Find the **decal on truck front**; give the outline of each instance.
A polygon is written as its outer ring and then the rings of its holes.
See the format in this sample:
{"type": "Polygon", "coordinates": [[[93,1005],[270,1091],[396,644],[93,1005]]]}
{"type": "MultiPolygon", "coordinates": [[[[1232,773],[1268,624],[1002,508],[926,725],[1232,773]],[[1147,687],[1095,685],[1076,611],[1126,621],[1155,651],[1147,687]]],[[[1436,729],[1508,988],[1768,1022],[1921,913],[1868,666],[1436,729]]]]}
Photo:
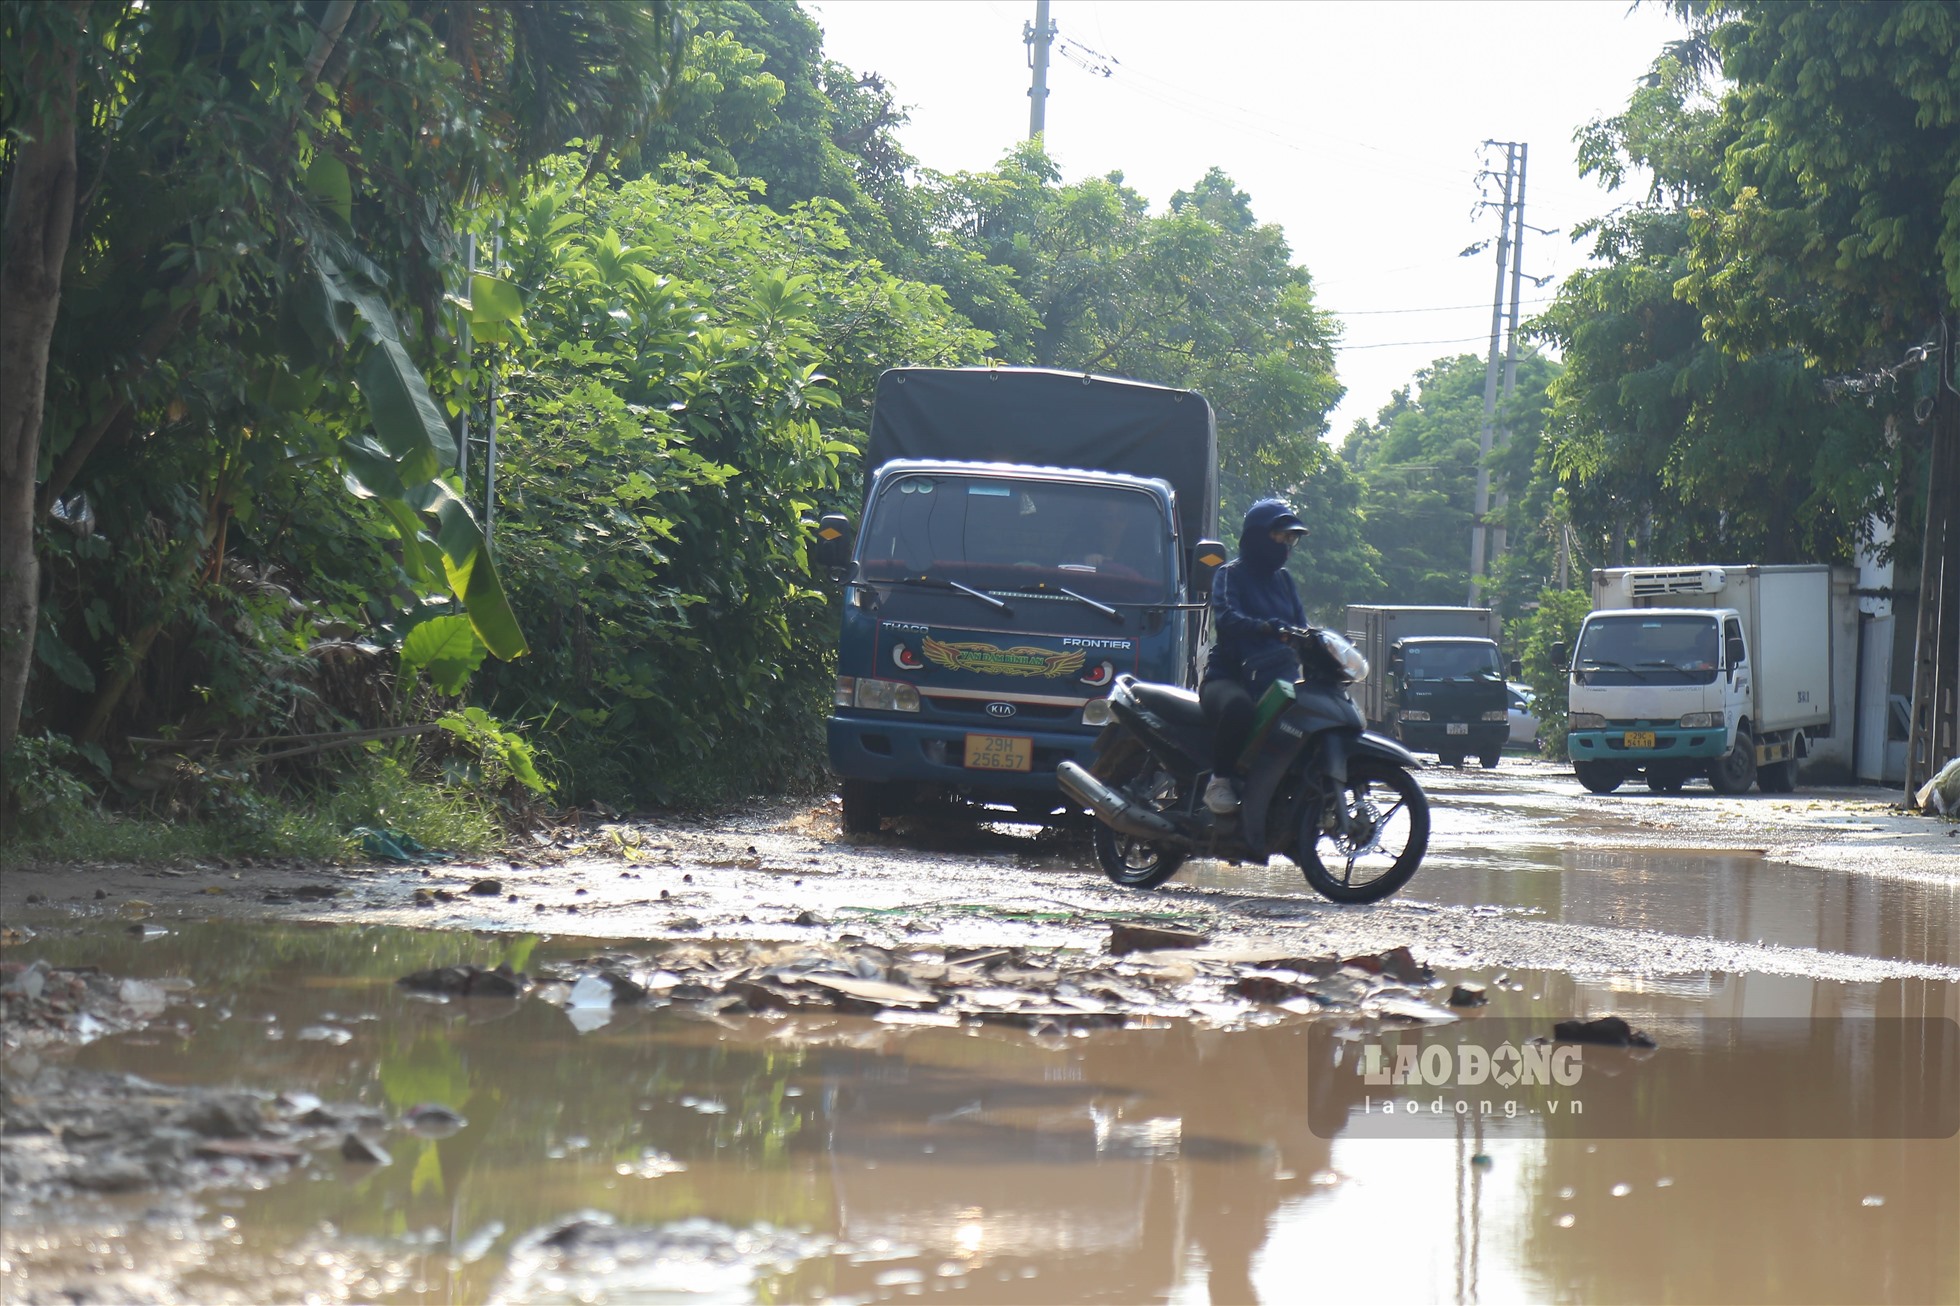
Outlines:
{"type": "Polygon", "coordinates": [[[1079,672],[1087,661],[1083,650],[1058,651],[1026,646],[1001,647],[993,644],[976,642],[945,642],[925,636],[921,649],[928,660],[948,670],[1019,677],[1059,678],[1079,672]]]}

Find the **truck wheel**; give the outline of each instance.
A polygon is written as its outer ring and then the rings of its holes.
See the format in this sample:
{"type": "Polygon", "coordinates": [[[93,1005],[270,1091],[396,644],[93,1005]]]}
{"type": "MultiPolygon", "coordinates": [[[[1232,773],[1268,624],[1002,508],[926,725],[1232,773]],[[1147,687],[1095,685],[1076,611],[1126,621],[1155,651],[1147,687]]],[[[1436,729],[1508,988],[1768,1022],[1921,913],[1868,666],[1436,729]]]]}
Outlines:
{"type": "Polygon", "coordinates": [[[1718,793],[1728,795],[1745,793],[1757,779],[1757,769],[1753,736],[1747,729],[1738,730],[1736,742],[1728,755],[1711,766],[1709,777],[1711,787],[1718,793]]]}
{"type": "Polygon", "coordinates": [[[1464,760],[1464,753],[1438,753],[1439,765],[1453,768],[1462,767],[1464,760]]]}
{"type": "Polygon", "coordinates": [[[1758,767],[1757,783],[1761,792],[1783,794],[1794,792],[1796,788],[1796,759],[1787,760],[1758,767]]]}
{"type": "Polygon", "coordinates": [[[1479,759],[1483,768],[1492,769],[1498,766],[1500,761],[1500,754],[1496,752],[1488,752],[1481,755],[1479,759]]]}
{"type": "Polygon", "coordinates": [[[1584,788],[1595,794],[1607,794],[1617,790],[1625,778],[1625,772],[1619,767],[1611,763],[1585,762],[1573,761],[1573,772],[1584,788]]]}
{"type": "Polygon", "coordinates": [[[843,832],[850,835],[873,834],[880,832],[886,807],[884,786],[872,781],[846,779],[841,786],[843,832]]]}

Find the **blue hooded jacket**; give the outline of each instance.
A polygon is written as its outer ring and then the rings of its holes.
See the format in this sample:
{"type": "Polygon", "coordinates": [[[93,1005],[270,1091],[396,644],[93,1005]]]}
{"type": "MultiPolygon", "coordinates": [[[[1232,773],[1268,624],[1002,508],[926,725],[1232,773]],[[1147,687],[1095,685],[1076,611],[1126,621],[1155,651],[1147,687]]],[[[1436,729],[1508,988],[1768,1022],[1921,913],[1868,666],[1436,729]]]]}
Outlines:
{"type": "Polygon", "coordinates": [[[1293,514],[1286,504],[1277,499],[1261,499],[1249,508],[1244,518],[1238,557],[1214,574],[1209,602],[1215,638],[1204,679],[1236,679],[1249,683],[1275,678],[1291,652],[1273,629],[1273,624],[1307,625],[1304,610],[1292,577],[1284,567],[1289,547],[1270,538],[1275,523],[1293,514]]]}

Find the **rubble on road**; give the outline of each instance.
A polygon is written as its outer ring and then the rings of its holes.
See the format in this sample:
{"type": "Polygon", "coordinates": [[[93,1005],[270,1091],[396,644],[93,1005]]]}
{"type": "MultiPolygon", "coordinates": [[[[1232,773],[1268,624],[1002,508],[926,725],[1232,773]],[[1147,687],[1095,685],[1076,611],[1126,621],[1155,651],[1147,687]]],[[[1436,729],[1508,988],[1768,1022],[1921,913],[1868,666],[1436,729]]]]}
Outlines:
{"type": "Polygon", "coordinates": [[[829,1012],[870,1016],[886,1024],[992,1023],[1067,1030],[1185,1019],[1222,1027],[1328,1012],[1427,1022],[1454,1018],[1428,996],[1439,984],[1405,947],[1361,958],[1302,957],[1203,948],[1201,938],[1162,930],[1113,939],[1111,955],[1014,947],[891,950],[865,941],[799,945],[678,941],[640,954],[611,953],[545,967],[535,976],[538,998],[562,1007],[581,1029],[599,1028],[619,1008],[674,1006],[713,1020],[762,1013],[829,1012]],[[1155,950],[1117,952],[1117,943],[1134,943],[1144,934],[1161,936],[1155,950]]]}

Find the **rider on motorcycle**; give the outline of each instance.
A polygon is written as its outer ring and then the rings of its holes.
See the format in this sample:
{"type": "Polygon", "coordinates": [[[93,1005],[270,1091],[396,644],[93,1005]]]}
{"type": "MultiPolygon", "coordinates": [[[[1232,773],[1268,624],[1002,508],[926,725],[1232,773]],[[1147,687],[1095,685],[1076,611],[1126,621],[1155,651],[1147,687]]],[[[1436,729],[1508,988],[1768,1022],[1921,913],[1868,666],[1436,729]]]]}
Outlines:
{"type": "Polygon", "coordinates": [[[1203,802],[1214,814],[1227,815],[1239,807],[1238,760],[1248,741],[1258,696],[1275,680],[1299,678],[1298,654],[1279,632],[1282,626],[1305,627],[1306,617],[1293,580],[1285,565],[1293,543],[1309,531],[1283,500],[1268,497],[1253,504],[1245,514],[1238,556],[1214,575],[1210,597],[1214,641],[1199,696],[1214,730],[1213,772],[1203,802]]]}

